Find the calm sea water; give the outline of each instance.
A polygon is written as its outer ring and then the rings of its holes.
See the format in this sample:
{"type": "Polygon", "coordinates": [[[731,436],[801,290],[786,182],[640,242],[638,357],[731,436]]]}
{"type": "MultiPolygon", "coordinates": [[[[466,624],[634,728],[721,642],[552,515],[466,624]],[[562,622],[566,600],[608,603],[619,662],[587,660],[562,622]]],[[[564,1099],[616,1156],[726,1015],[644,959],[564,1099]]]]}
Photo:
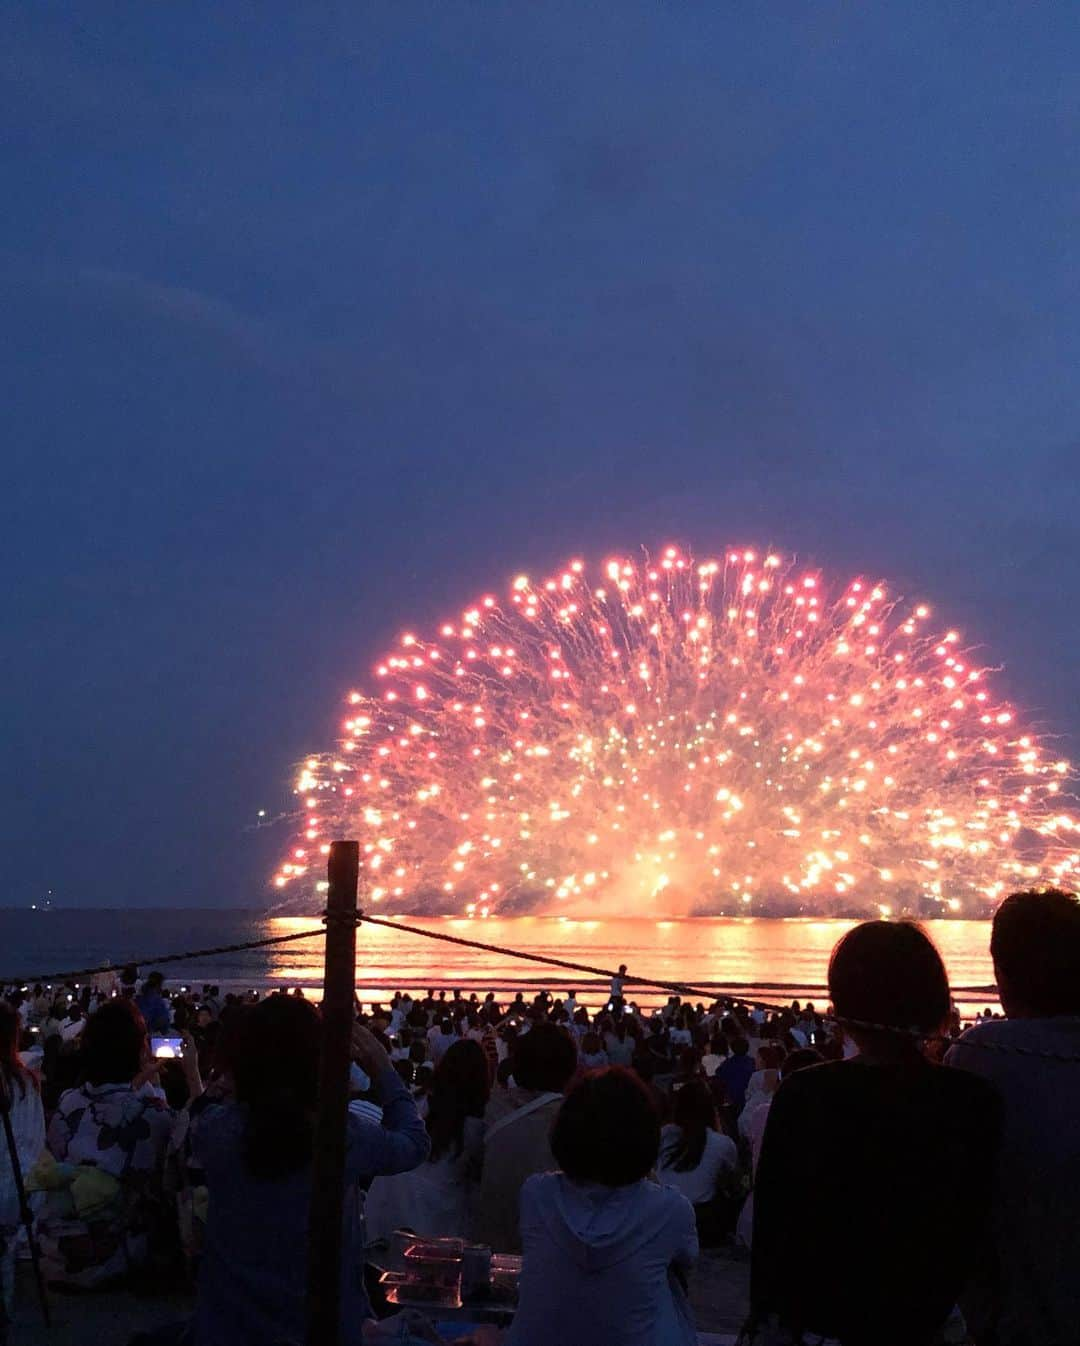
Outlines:
{"type": "MultiPolygon", "coordinates": [[[[406,918],[391,929],[364,925],[358,932],[357,987],[362,1000],[384,998],[394,990],[454,989],[506,992],[545,987],[557,993],[574,986],[587,1004],[601,1003],[608,988],[600,979],[422,938],[417,930],[435,930],[608,969],[625,961],[632,974],[688,983],[714,994],[729,990],[767,1000],[822,999],[829,952],[852,921],[704,918],[665,921],[611,918],[579,921],[544,917],[513,917],[482,920],[406,918]]],[[[0,908],[0,978],[30,977],[92,966],[104,960],[138,962],[144,972],[167,954],[322,928],[315,920],[238,910],[55,910],[45,913],[0,908]]],[[[317,938],[264,949],[189,959],[163,967],[171,985],[214,983],[225,989],[298,985],[317,993],[322,979],[322,939],[317,938]]],[[[986,989],[993,982],[987,922],[952,920],[925,923],[945,960],[958,999],[967,1009],[994,1002],[986,989]]],[[[634,997],[647,1006],[667,997],[641,989],[634,997]]]]}

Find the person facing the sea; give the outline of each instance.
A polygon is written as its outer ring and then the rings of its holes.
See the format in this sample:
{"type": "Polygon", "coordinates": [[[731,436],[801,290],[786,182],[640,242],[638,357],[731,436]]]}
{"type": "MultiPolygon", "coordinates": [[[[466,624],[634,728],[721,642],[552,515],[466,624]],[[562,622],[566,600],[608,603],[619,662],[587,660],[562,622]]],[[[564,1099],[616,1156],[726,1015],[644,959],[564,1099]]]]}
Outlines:
{"type": "Polygon", "coordinates": [[[366,1196],[365,1217],[368,1242],[390,1238],[394,1230],[403,1227],[428,1236],[467,1236],[471,1225],[472,1207],[479,1178],[483,1153],[484,1113],[490,1092],[488,1068],[482,1046],[474,1040],[464,1039],[450,1046],[434,1070],[425,1122],[432,1148],[427,1160],[415,1168],[397,1175],[376,1177],[366,1196]]]}
{"type": "Polygon", "coordinates": [[[513,1087],[494,1093],[485,1114],[484,1159],[474,1230],[476,1239],[491,1246],[497,1252],[519,1252],[521,1244],[517,1202],[523,1184],[530,1175],[556,1167],[550,1143],[550,1132],[567,1086],[577,1069],[578,1053],[573,1038],[561,1027],[542,1021],[514,1040],[512,1051],[513,1087]]]}
{"type": "MultiPolygon", "coordinates": [[[[64,1092],[48,1125],[47,1142],[52,1161],[32,1184],[46,1191],[46,1204],[38,1225],[44,1270],[48,1281],[87,1290],[139,1270],[150,1258],[152,1236],[160,1230],[162,1206],[161,1175],[173,1119],[162,1089],[156,1083],[161,1065],[150,1056],[146,1024],[131,999],[110,999],[88,1019],[79,1060],[81,1084],[64,1092]]],[[[195,1053],[181,1060],[192,1093],[202,1093],[195,1053]]]]}
{"type": "Polygon", "coordinates": [[[637,1077],[621,1067],[611,1067],[585,1077],[570,1091],[556,1118],[550,1144],[560,1171],[535,1174],[521,1191],[521,1230],[524,1254],[518,1309],[505,1346],[693,1346],[697,1338],[684,1291],[685,1278],[697,1260],[698,1242],[693,1209],[683,1194],[647,1180],[658,1158],[660,1121],[649,1093],[637,1077]]]}
{"type": "MultiPolygon", "coordinates": [[[[0,1106],[8,1112],[16,1157],[24,1179],[38,1159],[45,1145],[45,1121],[38,1079],[20,1060],[19,1050],[21,1026],[18,1011],[6,1001],[0,1001],[0,1106]]],[[[5,1137],[0,1135],[0,1338],[13,1306],[16,1250],[21,1211],[16,1178],[5,1137]]]]}
{"type": "MultiPolygon", "coordinates": [[[[250,1010],[234,1068],[235,1102],[207,1108],[193,1137],[193,1156],[204,1172],[209,1197],[203,1256],[200,1267],[194,1339],[198,1346],[261,1346],[274,1341],[303,1341],[305,1328],[306,1231],[311,1193],[311,1167],[321,1034],[320,1013],[305,1000],[273,995],[250,1010]]],[[[358,1024],[353,1029],[353,1058],[372,1080],[382,1111],[381,1125],[351,1110],[347,1116],[344,1218],[341,1285],[341,1340],[344,1346],[359,1346],[371,1309],[364,1289],[360,1184],[370,1176],[403,1172],[422,1163],[430,1143],[413,1101],[375,1036],[358,1024]]]]}
{"type": "Polygon", "coordinates": [[[1080,903],[1075,895],[1058,890],[1020,892],[1007,897],[994,916],[990,948],[1005,1019],[984,1018],[950,1049],[946,1062],[994,1083],[1004,1100],[1004,1127],[992,1226],[992,1249],[964,1306],[972,1325],[998,1346],[1073,1346],[1080,1337],[1080,1045],[1080,903]]]}
{"type": "Polygon", "coordinates": [[[929,1063],[920,1048],[923,1040],[940,1032],[950,1013],[949,987],[941,959],[927,935],[914,923],[874,921],[853,928],[835,947],[827,973],[831,1000],[860,1049],[855,1059],[812,1066],[784,1078],[771,1103],[756,1177],[751,1282],[751,1328],[756,1332],[816,1333],[850,1346],[933,1346],[968,1280],[987,1221],[1000,1129],[1000,1103],[995,1089],[975,1076],[929,1063]],[[805,1253],[808,1230],[844,1275],[829,1276],[805,1253]]]}

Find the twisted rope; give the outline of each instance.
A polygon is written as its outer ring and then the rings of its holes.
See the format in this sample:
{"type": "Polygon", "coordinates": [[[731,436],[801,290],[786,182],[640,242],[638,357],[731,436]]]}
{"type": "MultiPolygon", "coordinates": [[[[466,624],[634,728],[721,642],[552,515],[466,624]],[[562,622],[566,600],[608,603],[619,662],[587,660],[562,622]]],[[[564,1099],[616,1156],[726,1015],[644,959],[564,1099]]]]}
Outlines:
{"type": "MultiPolygon", "coordinates": [[[[609,979],[619,975],[614,971],[545,954],[532,953],[466,937],[402,924],[398,921],[357,913],[354,919],[357,925],[368,924],[410,933],[465,948],[609,979]]],[[[936,1042],[1072,1064],[1080,1063],[1080,1056],[1052,1052],[1010,1044],[972,1041],[925,1033],[916,1029],[837,1018],[833,1020],[845,1027],[910,1036],[928,1042],[936,1042]]],[[[134,963],[160,965],[278,945],[325,935],[326,915],[320,927],[305,931],[179,953],[129,960],[134,963]]],[[[769,1002],[697,987],[687,983],[639,976],[625,975],[625,984],[660,989],[706,1001],[729,999],[772,1013],[781,1013],[790,1008],[769,1002]]],[[[77,977],[112,971],[128,964],[109,964],[81,969],[5,979],[1,984],[16,985],[67,981],[77,977]]]]}

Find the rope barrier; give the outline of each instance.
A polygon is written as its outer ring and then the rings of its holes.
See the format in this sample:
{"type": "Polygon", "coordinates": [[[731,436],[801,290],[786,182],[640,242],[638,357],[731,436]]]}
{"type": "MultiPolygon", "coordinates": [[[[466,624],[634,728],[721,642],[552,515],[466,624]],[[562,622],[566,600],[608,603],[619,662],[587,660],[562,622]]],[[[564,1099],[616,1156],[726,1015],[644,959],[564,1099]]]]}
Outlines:
{"type": "Polygon", "coordinates": [[[74,978],[90,976],[109,971],[118,971],[129,964],[136,966],[151,964],[156,966],[216,955],[238,952],[325,935],[325,929],[322,925],[312,930],[265,938],[257,940],[152,957],[133,958],[119,964],[108,962],[85,968],[27,976],[0,978],[0,985],[13,985],[18,986],[70,981],[74,978]]]}
{"type": "MultiPolygon", "coordinates": [[[[471,949],[609,979],[619,974],[609,969],[530,952],[401,923],[390,919],[357,914],[355,923],[380,926],[471,949]]],[[[325,935],[325,917],[319,927],[306,931],[184,952],[127,960],[134,965],[160,965],[284,944],[325,935]]],[[[624,976],[626,984],[666,990],[703,1001],[731,1000],[773,1013],[785,1012],[788,1006],[694,986],[687,983],[637,976],[624,976]]],[[[108,964],[74,970],[0,979],[0,986],[61,982],[106,971],[113,971],[128,964],[108,964]]],[[[1009,1044],[976,1041],[963,1041],[963,1046],[1069,1063],[1080,1063],[1080,1057],[1009,1044]]],[[[849,1021],[850,1026],[881,1032],[904,1032],[893,1026],[849,1021]]],[[[977,993],[996,994],[996,987],[955,988],[954,993],[977,993]]],[[[961,1040],[927,1034],[923,1040],[947,1042],[954,1045],[961,1040]]]]}
{"type": "MultiPolygon", "coordinates": [[[[530,953],[442,932],[407,926],[403,927],[399,922],[361,914],[356,917],[359,924],[370,924],[396,929],[407,929],[412,933],[436,940],[503,956],[525,960],[599,977],[609,980],[619,974],[611,970],[557,958],[551,955],[530,953]]],[[[688,984],[651,978],[625,975],[623,979],[628,984],[665,989],[681,995],[688,995],[702,1000],[737,999],[742,1003],[773,1012],[780,1012],[784,1007],[740,996],[735,997],[716,991],[706,991],[688,984]]]]}

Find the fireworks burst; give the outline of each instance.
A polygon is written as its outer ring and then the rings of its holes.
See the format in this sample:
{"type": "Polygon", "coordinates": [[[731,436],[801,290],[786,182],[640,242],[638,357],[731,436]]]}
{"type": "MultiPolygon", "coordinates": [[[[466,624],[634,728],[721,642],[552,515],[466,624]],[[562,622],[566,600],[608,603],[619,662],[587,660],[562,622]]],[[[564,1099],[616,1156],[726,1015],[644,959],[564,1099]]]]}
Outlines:
{"type": "Polygon", "coordinates": [[[775,554],[740,550],[701,563],[669,546],[658,560],[610,560],[593,579],[578,559],[547,581],[516,577],[505,601],[487,595],[431,639],[408,633],[377,669],[378,695],[353,692],[337,753],[307,759],[295,786],[305,809],[302,835],[273,881],[312,893],[332,837],[359,837],[365,900],[399,911],[668,914],[894,912],[978,915],[1012,886],[1044,882],[1074,884],[1080,868],[1080,823],[1067,809],[1068,762],[1053,759],[989,688],[987,670],[972,664],[955,631],[932,635],[929,608],[905,605],[882,584],[856,579],[839,591],[775,554]]]}

